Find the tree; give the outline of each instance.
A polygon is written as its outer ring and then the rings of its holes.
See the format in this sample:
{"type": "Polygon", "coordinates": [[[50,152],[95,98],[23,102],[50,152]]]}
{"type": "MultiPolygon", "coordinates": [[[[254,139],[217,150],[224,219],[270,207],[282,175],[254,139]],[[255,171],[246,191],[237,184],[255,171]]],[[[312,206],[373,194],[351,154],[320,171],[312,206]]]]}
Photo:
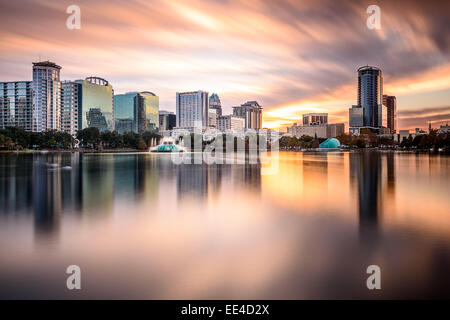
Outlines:
{"type": "Polygon", "coordinates": [[[93,148],[97,147],[101,140],[100,137],[100,133],[98,128],[94,127],[89,127],[77,132],[77,139],[81,141],[83,145],[93,148]]]}
{"type": "Polygon", "coordinates": [[[143,150],[147,149],[147,145],[143,139],[140,139],[138,144],[138,148],[139,150],[143,150]]]}

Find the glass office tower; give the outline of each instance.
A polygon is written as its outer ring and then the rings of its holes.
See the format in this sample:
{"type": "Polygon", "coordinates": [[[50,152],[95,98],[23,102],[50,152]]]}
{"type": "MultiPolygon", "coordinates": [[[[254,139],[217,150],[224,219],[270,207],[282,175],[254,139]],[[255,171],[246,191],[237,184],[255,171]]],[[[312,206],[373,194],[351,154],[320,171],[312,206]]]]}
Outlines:
{"type": "Polygon", "coordinates": [[[145,91],[146,92],[132,92],[124,94],[114,95],[114,107],[115,111],[114,114],[115,128],[118,133],[131,132],[142,133],[148,131],[156,131],[159,127],[159,97],[153,93],[145,91]]]}
{"type": "Polygon", "coordinates": [[[10,126],[20,127],[28,131],[32,130],[32,81],[20,81],[16,82],[0,82],[0,130],[10,126]]]}
{"type": "Polygon", "coordinates": [[[81,111],[78,112],[81,113],[81,129],[92,127],[96,127],[101,131],[114,131],[114,116],[113,89],[111,85],[107,80],[97,77],[89,77],[84,80],[76,80],[75,82],[81,84],[82,92],[81,97],[82,95],[81,111]]]}
{"type": "Polygon", "coordinates": [[[146,91],[138,93],[137,117],[138,133],[142,133],[146,131],[153,131],[158,130],[159,126],[159,97],[151,92],[146,91]]]}
{"type": "Polygon", "coordinates": [[[114,95],[114,115],[115,129],[118,133],[122,134],[126,132],[137,132],[137,129],[135,119],[135,102],[137,94],[135,93],[127,93],[125,94],[114,95]]]}
{"type": "Polygon", "coordinates": [[[358,106],[363,107],[363,112],[364,126],[371,127],[382,127],[382,115],[383,93],[382,73],[379,68],[368,66],[358,68],[358,106]]]}
{"type": "Polygon", "coordinates": [[[61,125],[60,111],[61,109],[61,90],[60,73],[61,67],[50,61],[46,61],[42,62],[33,62],[33,93],[33,131],[39,132],[49,130],[61,130],[61,125]]]}

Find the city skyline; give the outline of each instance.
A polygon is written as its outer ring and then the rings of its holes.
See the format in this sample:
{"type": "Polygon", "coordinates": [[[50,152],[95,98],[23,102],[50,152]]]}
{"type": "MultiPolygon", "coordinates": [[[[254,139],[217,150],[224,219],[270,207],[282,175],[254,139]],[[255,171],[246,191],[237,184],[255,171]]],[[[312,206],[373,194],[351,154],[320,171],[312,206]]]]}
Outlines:
{"type": "Polygon", "coordinates": [[[175,111],[174,95],[178,91],[203,90],[220,95],[224,114],[230,114],[232,106],[239,105],[244,101],[255,100],[263,104],[263,128],[285,127],[299,121],[303,112],[329,112],[330,122],[345,122],[348,128],[348,109],[355,101],[356,69],[363,65],[374,65],[384,71],[384,94],[397,96],[398,129],[428,128],[428,120],[435,127],[450,121],[450,49],[444,8],[431,1],[424,3],[391,3],[381,0],[382,30],[369,30],[365,25],[367,17],[365,2],[353,1],[339,5],[328,2],[324,5],[306,1],[297,3],[281,2],[276,5],[262,1],[228,1],[224,3],[195,1],[187,2],[169,1],[127,2],[127,6],[115,3],[77,1],[82,13],[81,30],[70,30],[65,27],[67,2],[29,1],[16,3],[2,2],[2,27],[0,33],[4,40],[0,65],[0,81],[18,81],[31,80],[30,65],[32,61],[50,60],[62,66],[61,80],[85,78],[94,74],[108,79],[113,85],[117,94],[133,91],[154,91],[160,98],[160,109],[175,111]],[[329,31],[339,29],[339,38],[329,31]]]}

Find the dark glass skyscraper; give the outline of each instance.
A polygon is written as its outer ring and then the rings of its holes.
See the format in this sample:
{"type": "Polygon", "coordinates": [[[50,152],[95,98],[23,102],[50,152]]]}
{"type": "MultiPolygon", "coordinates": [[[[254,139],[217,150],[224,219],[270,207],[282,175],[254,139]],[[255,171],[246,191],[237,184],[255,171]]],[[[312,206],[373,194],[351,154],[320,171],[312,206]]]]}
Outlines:
{"type": "Polygon", "coordinates": [[[382,86],[383,88],[382,72],[378,67],[365,66],[358,69],[358,106],[363,108],[363,122],[365,127],[382,127],[382,109],[383,93],[382,86]]]}

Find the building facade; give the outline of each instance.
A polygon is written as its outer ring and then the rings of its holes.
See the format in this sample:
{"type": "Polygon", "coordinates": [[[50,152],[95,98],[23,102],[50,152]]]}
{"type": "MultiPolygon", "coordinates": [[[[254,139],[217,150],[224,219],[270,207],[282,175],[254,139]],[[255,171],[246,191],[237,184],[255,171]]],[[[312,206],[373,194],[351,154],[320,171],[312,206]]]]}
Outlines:
{"type": "Polygon", "coordinates": [[[114,95],[114,113],[115,129],[118,133],[122,134],[126,132],[137,132],[137,126],[135,120],[135,102],[136,94],[132,93],[122,94],[114,95]]]}
{"type": "Polygon", "coordinates": [[[212,109],[210,108],[208,112],[208,126],[211,127],[216,127],[217,119],[217,111],[216,109],[212,109]]]}
{"type": "Polygon", "coordinates": [[[82,101],[81,103],[82,109],[78,111],[81,115],[81,124],[80,128],[83,129],[90,127],[95,127],[102,131],[114,131],[114,106],[113,97],[114,95],[112,86],[107,80],[97,77],[89,77],[84,80],[77,80],[74,82],[81,84],[82,96],[82,101]]]}
{"type": "Polygon", "coordinates": [[[80,110],[82,110],[82,84],[71,81],[64,81],[61,85],[61,130],[70,134],[74,136],[78,130],[81,130],[81,115],[80,110]]]}
{"type": "Polygon", "coordinates": [[[158,130],[159,126],[159,98],[155,93],[147,91],[137,93],[137,97],[136,114],[135,120],[137,123],[137,133],[143,133],[147,131],[154,131],[158,130]]]}
{"type": "Polygon", "coordinates": [[[383,95],[383,103],[386,107],[387,115],[387,127],[389,131],[389,133],[393,134],[396,133],[397,128],[396,127],[396,97],[394,96],[383,95]]]}
{"type": "Polygon", "coordinates": [[[230,131],[233,132],[243,132],[245,129],[245,120],[244,118],[231,115],[226,115],[228,116],[223,116],[217,117],[217,123],[216,127],[219,131],[224,132],[230,131]]]}
{"type": "Polygon", "coordinates": [[[310,113],[306,114],[303,114],[303,124],[304,126],[311,125],[318,125],[327,124],[328,122],[328,114],[326,113],[310,113]]]}
{"type": "Polygon", "coordinates": [[[114,114],[115,130],[119,133],[131,132],[140,133],[157,130],[159,126],[159,97],[153,93],[145,91],[146,92],[132,92],[124,94],[114,95],[114,114]]]}
{"type": "Polygon", "coordinates": [[[363,109],[363,118],[364,126],[369,127],[382,127],[382,115],[383,93],[383,84],[382,73],[380,69],[376,67],[365,66],[358,69],[358,86],[357,105],[363,109]]]}
{"type": "Polygon", "coordinates": [[[345,131],[345,123],[340,123],[328,124],[328,113],[309,113],[307,114],[303,114],[302,118],[303,118],[302,125],[298,126],[296,122],[293,126],[287,128],[288,133],[298,138],[304,135],[320,138],[334,138],[344,133],[345,131]]]}
{"type": "Polygon", "coordinates": [[[32,111],[33,103],[32,81],[19,81],[17,82],[0,82],[0,130],[10,126],[20,127],[28,131],[33,130],[33,115],[32,111]]]}
{"type": "Polygon", "coordinates": [[[33,62],[33,69],[33,131],[38,132],[50,130],[61,130],[61,120],[60,116],[61,108],[61,88],[60,73],[61,67],[53,62],[47,61],[42,62],[33,62]]]}
{"type": "Polygon", "coordinates": [[[216,94],[214,93],[210,96],[209,101],[209,108],[212,109],[216,110],[216,115],[217,117],[222,116],[222,111],[221,102],[219,96],[216,94]]]}
{"type": "Polygon", "coordinates": [[[202,91],[197,91],[191,92],[176,93],[176,127],[184,129],[199,129],[204,130],[208,125],[208,121],[209,101],[208,92],[202,91]]]}
{"type": "Polygon", "coordinates": [[[363,127],[364,125],[363,108],[359,106],[355,105],[353,105],[352,108],[349,109],[349,126],[352,127],[363,127]]]}
{"type": "Polygon", "coordinates": [[[255,101],[249,101],[239,106],[233,107],[233,115],[238,117],[245,118],[245,129],[253,129],[257,130],[262,128],[262,107],[255,101]]]}
{"type": "Polygon", "coordinates": [[[159,110],[159,130],[161,131],[165,131],[172,130],[175,126],[176,128],[176,115],[172,112],[165,111],[161,110],[160,112],[159,110]]]}

